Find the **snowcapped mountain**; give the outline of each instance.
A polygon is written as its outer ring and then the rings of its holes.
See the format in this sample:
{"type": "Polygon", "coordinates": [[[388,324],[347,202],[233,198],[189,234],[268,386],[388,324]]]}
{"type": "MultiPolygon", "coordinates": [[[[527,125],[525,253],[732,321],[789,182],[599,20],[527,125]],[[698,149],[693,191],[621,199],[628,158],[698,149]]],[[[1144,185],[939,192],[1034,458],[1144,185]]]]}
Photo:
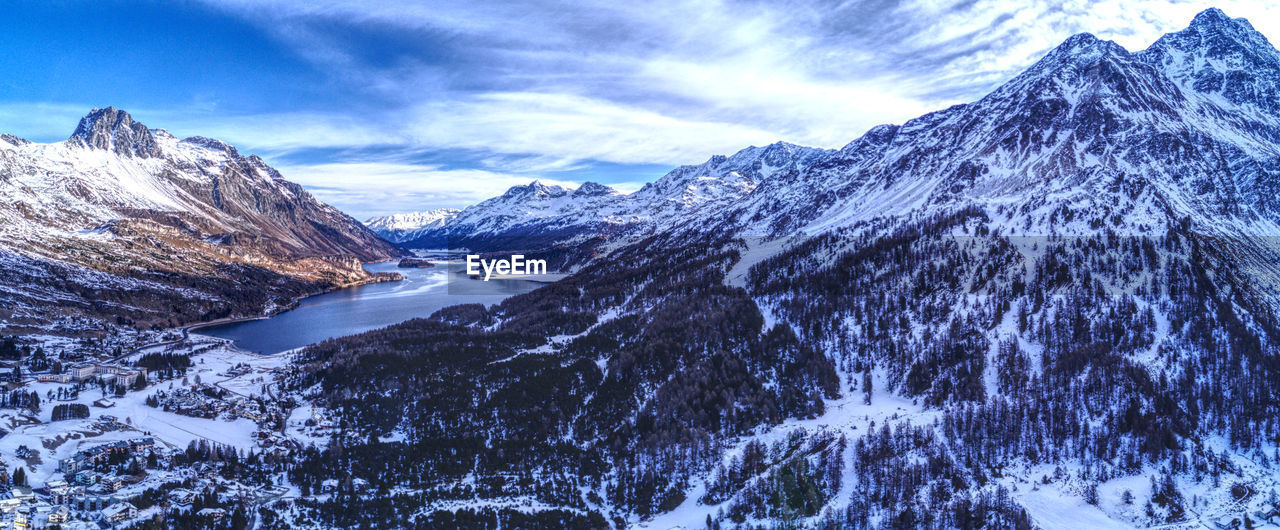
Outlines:
{"type": "Polygon", "coordinates": [[[395,257],[399,252],[361,224],[288,181],[256,155],[246,157],[221,141],[199,137],[180,139],[161,129],[151,129],[133,120],[129,113],[109,107],[88,113],[65,142],[38,144],[7,135],[0,138],[0,253],[8,264],[4,286],[31,285],[1,293],[7,302],[0,316],[9,325],[58,319],[35,317],[60,305],[70,314],[111,314],[119,320],[142,322],[157,318],[196,319],[202,313],[163,317],[148,307],[108,308],[110,296],[87,300],[83,290],[144,290],[166,300],[173,283],[190,286],[191,312],[219,312],[217,300],[238,299],[233,272],[247,268],[261,269],[266,276],[280,275],[281,297],[272,297],[273,289],[247,280],[243,290],[264,289],[249,305],[232,303],[236,312],[266,310],[273,304],[284,305],[301,292],[371,280],[358,263],[395,257]],[[223,278],[227,285],[192,287],[212,278],[223,278]]]}
{"type": "Polygon", "coordinates": [[[626,196],[609,187],[590,181],[575,189],[535,181],[525,186],[514,186],[502,195],[464,209],[442,226],[422,231],[404,245],[419,248],[435,248],[476,246],[475,241],[487,238],[502,238],[510,241],[534,234],[558,233],[568,237],[578,233],[599,233],[608,230],[610,225],[623,224],[633,220],[626,217],[626,212],[618,207],[626,196]]]}
{"type": "Polygon", "coordinates": [[[641,235],[688,227],[767,237],[817,233],[885,216],[914,216],[978,204],[1001,211],[1005,223],[1036,227],[1062,205],[1086,212],[1076,226],[1121,213],[1127,231],[1150,230],[1171,214],[1192,216],[1208,225],[1229,230],[1236,226],[1216,214],[1225,213],[1272,227],[1280,218],[1275,202],[1280,138],[1280,60],[1275,49],[1247,23],[1211,9],[1199,14],[1187,30],[1167,35],[1137,54],[1086,33],[1070,38],[1024,72],[976,102],[955,106],[896,125],[880,125],[837,151],[781,143],[745,149],[729,157],[717,156],[702,164],[680,167],[633,194],[584,197],[535,183],[466,209],[454,221],[422,235],[437,244],[444,237],[477,237],[556,232],[567,240],[603,230],[641,235]],[[1099,193],[1123,184],[1142,187],[1141,195],[1107,205],[1115,193],[1099,193]]]}
{"type": "MultiPolygon", "coordinates": [[[[568,243],[608,236],[611,245],[591,247],[595,259],[561,282],[490,307],[460,305],[419,321],[309,349],[294,389],[326,389],[311,396],[355,423],[376,414],[360,412],[361,400],[404,411],[364,421],[371,432],[398,431],[423,468],[453,461],[455,433],[499,433],[443,483],[507,477],[513,469],[544,469],[547,485],[484,500],[492,506],[519,508],[554,491],[590,485],[594,492],[559,505],[586,512],[582,525],[673,527],[961,528],[1247,526],[1280,512],[1280,499],[1262,492],[1280,479],[1280,370],[1280,133],[1280,53],[1246,22],[1212,8],[1140,52],[1085,34],[1075,35],[983,98],[894,125],[879,125],[837,151],[777,144],[677,169],[634,194],[578,197],[566,189],[532,184],[469,208],[432,235],[478,241],[510,235],[568,243]],[[449,342],[492,348],[455,363],[449,342]],[[412,381],[440,381],[425,399],[412,381]],[[366,376],[353,376],[334,362],[358,365],[366,376]],[[518,438],[519,457],[499,444],[518,438]]],[[[471,497],[427,485],[442,520],[471,497]]]]}
{"type": "Polygon", "coordinates": [[[399,243],[416,238],[421,232],[440,228],[458,215],[461,210],[455,209],[436,209],[426,211],[388,215],[370,218],[363,224],[388,241],[399,243]]]}
{"type": "Polygon", "coordinates": [[[684,223],[705,224],[702,219],[712,211],[730,208],[768,180],[781,178],[819,159],[830,151],[780,142],[764,147],[750,147],[728,157],[716,156],[702,164],[680,167],[629,196],[598,183],[588,182],[575,189],[546,185],[536,181],[526,186],[514,186],[504,194],[465,209],[453,220],[441,227],[426,231],[406,245],[416,247],[440,247],[453,237],[455,243],[493,238],[519,241],[532,235],[555,234],[566,242],[585,236],[619,232],[648,233],[669,229],[684,223]]]}

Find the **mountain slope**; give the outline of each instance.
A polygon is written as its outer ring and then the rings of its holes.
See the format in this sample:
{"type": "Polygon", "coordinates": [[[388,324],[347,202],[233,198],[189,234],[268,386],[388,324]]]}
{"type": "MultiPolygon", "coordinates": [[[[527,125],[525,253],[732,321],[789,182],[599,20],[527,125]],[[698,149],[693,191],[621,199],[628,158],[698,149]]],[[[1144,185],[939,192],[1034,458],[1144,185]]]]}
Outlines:
{"type": "MultiPolygon", "coordinates": [[[[611,248],[566,280],[491,307],[466,306],[302,352],[306,366],[289,384],[348,422],[375,433],[402,432],[405,441],[311,452],[292,479],[311,485],[353,473],[375,484],[408,484],[421,495],[401,524],[457,522],[456,506],[484,499],[479,518],[536,505],[550,518],[571,511],[581,525],[720,527],[1048,527],[1076,524],[1195,527],[1258,520],[1280,507],[1264,490],[1280,481],[1280,395],[1280,213],[1273,200],[1280,149],[1274,133],[1274,48],[1245,22],[1212,10],[1140,53],[1086,34],[1073,36],[1025,71],[979,100],[871,131],[837,151],[760,147],[677,170],[633,195],[575,209],[565,190],[530,190],[557,208],[513,222],[476,206],[461,237],[496,237],[518,228],[572,242],[614,228],[611,248]],[[351,451],[397,454],[398,475],[345,464],[351,451]],[[522,472],[539,478],[506,488],[506,478],[522,472]]],[[[366,522],[347,500],[317,505],[322,516],[351,526],[366,522]]]]}
{"type": "Polygon", "coordinates": [[[41,145],[6,135],[0,142],[0,253],[13,265],[4,274],[21,275],[5,285],[27,287],[9,291],[3,317],[7,326],[63,321],[76,316],[102,317],[143,326],[161,322],[169,324],[231,314],[253,314],[289,303],[300,294],[372,280],[358,262],[382,260],[398,255],[399,251],[350,217],[316,199],[254,156],[244,157],[224,142],[200,137],[178,139],[166,131],[144,127],[123,110],[98,108],[83,118],[68,141],[41,145]],[[133,296],[84,296],[83,292],[114,289],[141,291],[133,296]],[[158,300],[170,300],[182,310],[176,315],[158,300]],[[238,274],[260,279],[236,286],[238,274]],[[198,286],[219,277],[220,286],[198,286]],[[50,273],[66,269],[76,273],[50,273]]]}

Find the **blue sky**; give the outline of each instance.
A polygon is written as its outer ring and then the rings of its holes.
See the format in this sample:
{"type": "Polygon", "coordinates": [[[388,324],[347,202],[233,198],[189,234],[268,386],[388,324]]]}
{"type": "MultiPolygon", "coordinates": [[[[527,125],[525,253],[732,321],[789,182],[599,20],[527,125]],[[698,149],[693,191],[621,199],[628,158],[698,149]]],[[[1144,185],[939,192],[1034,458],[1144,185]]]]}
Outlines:
{"type": "MultiPolygon", "coordinates": [[[[977,0],[733,2],[696,0],[639,2],[451,1],[225,1],[13,2],[0,22],[0,130],[38,141],[62,141],[90,108],[111,105],[128,110],[141,122],[182,135],[218,137],[265,158],[321,198],[361,218],[382,213],[465,206],[535,179],[573,185],[590,179],[630,191],[679,165],[779,140],[837,148],[879,123],[896,122],[980,96],[1074,33],[1087,31],[1135,50],[1187,25],[1195,13],[1211,5],[1200,2],[1004,2],[977,0]]],[[[1248,18],[1275,42],[1280,10],[1260,2],[1218,2],[1229,15],[1248,18]]]]}

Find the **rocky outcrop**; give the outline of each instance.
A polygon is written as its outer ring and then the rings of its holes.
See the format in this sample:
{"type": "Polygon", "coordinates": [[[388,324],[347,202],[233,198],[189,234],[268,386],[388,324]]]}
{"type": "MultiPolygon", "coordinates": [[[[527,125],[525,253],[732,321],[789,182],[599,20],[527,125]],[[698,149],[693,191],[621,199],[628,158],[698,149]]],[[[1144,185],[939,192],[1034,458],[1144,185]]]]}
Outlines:
{"type": "Polygon", "coordinates": [[[430,268],[436,266],[431,262],[425,259],[411,258],[403,258],[398,264],[398,268],[430,268]]]}

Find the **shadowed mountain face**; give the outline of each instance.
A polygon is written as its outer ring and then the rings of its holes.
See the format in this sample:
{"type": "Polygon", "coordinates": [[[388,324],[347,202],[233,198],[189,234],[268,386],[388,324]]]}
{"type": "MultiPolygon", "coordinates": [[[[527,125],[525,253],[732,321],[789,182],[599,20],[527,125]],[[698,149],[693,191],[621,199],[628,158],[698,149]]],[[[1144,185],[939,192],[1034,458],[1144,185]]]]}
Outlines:
{"type": "Polygon", "coordinates": [[[86,316],[139,325],[194,321],[213,315],[256,313],[287,304],[301,294],[370,280],[359,261],[386,260],[401,253],[355,220],[318,200],[254,156],[244,157],[224,142],[200,137],[177,139],[164,130],[147,128],[122,110],[96,109],[82,119],[69,140],[53,144],[35,144],[7,135],[0,142],[0,228],[5,237],[0,243],[8,285],[27,285],[24,289],[5,291],[7,326],[22,326],[86,316]],[[139,293],[115,296],[90,294],[114,289],[139,293]],[[241,286],[236,274],[248,270],[248,279],[241,286]],[[173,288],[192,288],[188,297],[173,288]]]}

